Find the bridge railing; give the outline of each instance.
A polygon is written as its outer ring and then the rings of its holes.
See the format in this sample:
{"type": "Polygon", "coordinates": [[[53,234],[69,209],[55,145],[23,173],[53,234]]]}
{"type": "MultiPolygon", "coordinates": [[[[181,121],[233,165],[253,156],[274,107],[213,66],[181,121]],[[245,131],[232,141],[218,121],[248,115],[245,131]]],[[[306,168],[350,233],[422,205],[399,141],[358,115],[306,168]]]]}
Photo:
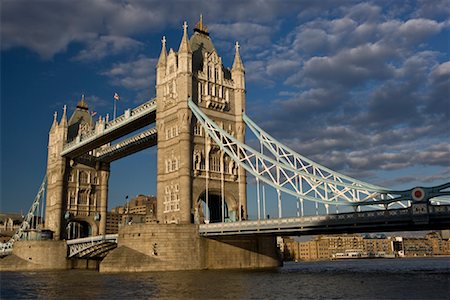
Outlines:
{"type": "Polygon", "coordinates": [[[89,237],[81,238],[68,240],[66,241],[67,245],[81,244],[84,243],[92,243],[100,241],[108,240],[109,241],[116,241],[117,243],[118,235],[119,234],[108,234],[106,235],[93,236],[89,237]]]}
{"type": "MultiPolygon", "coordinates": [[[[353,228],[358,225],[370,226],[372,224],[392,226],[389,222],[393,224],[399,223],[413,225],[417,220],[421,224],[423,219],[421,216],[425,216],[427,220],[431,216],[439,218],[443,216],[447,218],[450,216],[450,205],[429,205],[425,211],[417,211],[412,207],[408,208],[384,210],[380,211],[378,210],[348,213],[300,217],[294,217],[275,219],[256,220],[224,223],[217,223],[203,224],[199,225],[199,231],[200,235],[211,235],[236,234],[274,232],[300,231],[308,229],[324,229],[329,230],[338,226],[345,226],[353,228]]],[[[382,228],[378,227],[377,228],[382,230],[382,228]]]]}
{"type": "Polygon", "coordinates": [[[158,132],[156,128],[152,128],[147,130],[146,130],[134,136],[120,142],[116,144],[112,145],[102,148],[97,151],[96,152],[96,156],[99,157],[107,155],[122,148],[134,143],[141,141],[154,135],[158,132]]]}

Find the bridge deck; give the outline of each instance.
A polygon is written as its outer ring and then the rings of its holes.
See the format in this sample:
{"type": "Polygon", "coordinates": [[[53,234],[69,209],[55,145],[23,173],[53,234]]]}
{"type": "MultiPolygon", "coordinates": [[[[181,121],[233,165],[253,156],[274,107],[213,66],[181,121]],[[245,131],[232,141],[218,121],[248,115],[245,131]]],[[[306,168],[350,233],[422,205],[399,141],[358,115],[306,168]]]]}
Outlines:
{"type": "Polygon", "coordinates": [[[415,211],[413,207],[402,209],[348,213],[314,216],[259,220],[260,221],[247,221],[224,223],[203,224],[199,226],[199,234],[205,236],[239,235],[260,234],[293,235],[306,235],[319,234],[369,232],[389,231],[446,229],[450,228],[450,205],[433,206],[429,204],[428,209],[428,213],[422,213],[415,211]]]}

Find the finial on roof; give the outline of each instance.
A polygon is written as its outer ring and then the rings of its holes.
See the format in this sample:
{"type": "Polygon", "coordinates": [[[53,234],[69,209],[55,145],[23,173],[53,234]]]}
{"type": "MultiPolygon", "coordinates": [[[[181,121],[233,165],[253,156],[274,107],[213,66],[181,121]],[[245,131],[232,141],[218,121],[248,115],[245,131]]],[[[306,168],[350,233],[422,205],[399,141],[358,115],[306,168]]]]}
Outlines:
{"type": "Polygon", "coordinates": [[[239,41],[236,41],[235,46],[235,56],[232,68],[234,70],[239,70],[244,71],[244,67],[240,56],[239,51],[240,46],[238,42],[239,41]]]}
{"type": "Polygon", "coordinates": [[[87,111],[88,107],[88,106],[86,102],[85,101],[85,97],[83,93],[82,96],[82,97],[80,101],[78,102],[77,107],[77,108],[86,109],[87,111]]]}
{"type": "Polygon", "coordinates": [[[63,113],[60,124],[62,126],[66,126],[67,124],[67,115],[66,117],[67,111],[67,107],[65,104],[63,108],[63,113]]]}
{"type": "Polygon", "coordinates": [[[57,127],[59,126],[57,119],[57,113],[55,110],[54,115],[54,119],[52,123],[51,130],[53,130],[57,127]]]}
{"type": "Polygon", "coordinates": [[[194,31],[196,31],[204,34],[209,35],[207,25],[206,27],[203,23],[203,18],[201,13],[200,15],[200,19],[198,23],[196,25],[194,29],[194,31]]]}
{"type": "Polygon", "coordinates": [[[166,38],[167,37],[163,36],[161,42],[162,42],[162,46],[160,56],[158,61],[158,65],[156,66],[165,66],[166,64],[167,51],[166,50],[166,38]]]}
{"type": "Polygon", "coordinates": [[[178,52],[181,53],[189,53],[191,52],[189,44],[188,35],[187,30],[188,26],[186,21],[184,21],[183,26],[183,35],[178,52]]]}

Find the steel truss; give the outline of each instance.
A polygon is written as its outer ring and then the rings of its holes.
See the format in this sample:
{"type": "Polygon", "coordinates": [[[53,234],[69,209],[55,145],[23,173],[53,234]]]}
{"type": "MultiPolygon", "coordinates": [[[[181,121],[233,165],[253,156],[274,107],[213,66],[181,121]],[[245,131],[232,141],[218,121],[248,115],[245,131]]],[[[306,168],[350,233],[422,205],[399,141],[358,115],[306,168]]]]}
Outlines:
{"type": "Polygon", "coordinates": [[[240,166],[255,177],[257,181],[263,182],[275,188],[279,192],[281,191],[295,197],[301,201],[305,200],[324,204],[328,211],[329,205],[350,205],[356,208],[365,205],[369,205],[373,208],[386,209],[391,205],[398,204],[404,208],[412,198],[405,196],[407,191],[392,191],[385,188],[360,181],[329,169],[299,154],[282,144],[258,127],[248,116],[244,115],[244,121],[261,143],[261,151],[258,151],[239,141],[233,136],[221,128],[204,113],[190,98],[189,106],[195,116],[207,133],[219,147],[223,151],[240,166]],[[266,148],[273,157],[266,155],[262,150],[266,148]]]}
{"type": "Polygon", "coordinates": [[[12,237],[5,243],[0,243],[0,255],[8,254],[12,252],[13,245],[15,241],[20,240],[23,236],[26,230],[29,229],[33,219],[35,215],[36,210],[39,206],[44,195],[46,188],[47,180],[47,176],[45,175],[38,192],[28,212],[25,216],[20,226],[12,237]]]}
{"type": "Polygon", "coordinates": [[[110,250],[117,247],[118,234],[109,234],[105,235],[95,236],[90,237],[68,240],[67,244],[69,248],[68,258],[77,257],[81,257],[79,258],[88,257],[94,257],[98,256],[102,257],[110,250]]]}

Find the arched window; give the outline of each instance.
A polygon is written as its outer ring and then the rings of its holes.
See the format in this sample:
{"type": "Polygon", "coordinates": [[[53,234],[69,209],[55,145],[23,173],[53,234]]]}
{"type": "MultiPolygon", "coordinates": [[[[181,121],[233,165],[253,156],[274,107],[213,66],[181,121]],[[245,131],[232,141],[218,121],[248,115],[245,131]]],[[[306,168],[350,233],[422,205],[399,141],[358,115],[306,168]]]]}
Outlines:
{"type": "Polygon", "coordinates": [[[88,175],[87,173],[82,171],[81,173],[80,171],[80,183],[88,183],[88,175]]]}
{"type": "Polygon", "coordinates": [[[174,171],[178,169],[178,161],[175,157],[172,162],[172,165],[171,170],[174,171]]]}
{"type": "Polygon", "coordinates": [[[78,202],[78,204],[85,205],[87,205],[88,201],[88,194],[86,190],[81,190],[78,196],[79,197],[78,202]]]}

